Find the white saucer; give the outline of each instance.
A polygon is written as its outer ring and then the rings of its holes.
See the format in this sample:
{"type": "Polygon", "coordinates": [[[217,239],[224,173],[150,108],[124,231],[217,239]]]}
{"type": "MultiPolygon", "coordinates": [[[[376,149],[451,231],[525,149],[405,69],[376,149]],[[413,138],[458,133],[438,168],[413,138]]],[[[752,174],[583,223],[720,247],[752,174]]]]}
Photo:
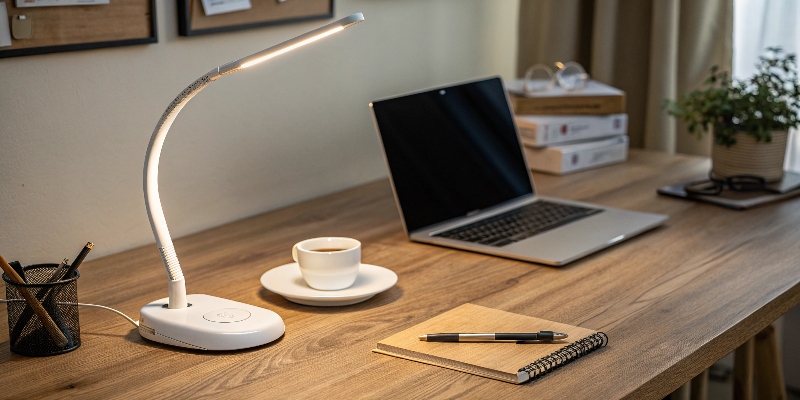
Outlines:
{"type": "Polygon", "coordinates": [[[359,274],[352,286],[344,289],[332,291],[317,290],[308,286],[303,278],[297,263],[290,263],[269,270],[263,274],[260,280],[262,285],[268,290],[284,297],[288,300],[300,304],[314,306],[341,306],[354,304],[368,300],[375,295],[392,287],[396,284],[398,278],[394,272],[385,268],[368,264],[360,264],[359,274]]]}

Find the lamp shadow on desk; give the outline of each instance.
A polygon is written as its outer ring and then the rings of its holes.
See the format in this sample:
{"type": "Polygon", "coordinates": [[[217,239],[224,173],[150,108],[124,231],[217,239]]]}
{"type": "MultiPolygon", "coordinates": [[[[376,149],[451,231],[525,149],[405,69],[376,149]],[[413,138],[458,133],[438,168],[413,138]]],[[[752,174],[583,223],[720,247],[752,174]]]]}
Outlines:
{"type": "Polygon", "coordinates": [[[165,350],[179,353],[197,355],[212,355],[216,356],[220,355],[241,354],[245,354],[262,350],[267,349],[280,343],[284,339],[285,334],[270,343],[254,347],[236,350],[202,350],[179,347],[156,342],[145,339],[139,333],[137,329],[132,329],[129,333],[124,336],[126,341],[156,349],[165,350]]]}
{"type": "MultiPolygon", "coordinates": [[[[148,347],[152,349],[165,350],[178,353],[197,355],[213,355],[244,354],[263,350],[279,344],[285,336],[285,334],[272,342],[256,347],[237,350],[224,351],[208,350],[198,350],[172,346],[148,340],[142,337],[136,329],[131,329],[127,334],[123,335],[93,334],[84,334],[82,338],[82,342],[86,342],[92,340],[91,336],[111,336],[119,338],[124,338],[124,340],[131,343],[148,347]]],[[[0,343],[0,364],[20,362],[29,362],[32,360],[51,358],[49,357],[31,357],[17,354],[9,350],[9,341],[0,343]]],[[[58,355],[52,357],[60,357],[58,355]]],[[[79,352],[83,349],[78,349],[79,352]]]]}
{"type": "Polygon", "coordinates": [[[363,302],[344,306],[315,306],[303,305],[292,302],[277,294],[263,288],[259,291],[259,297],[268,304],[285,309],[300,312],[320,314],[333,314],[346,313],[367,310],[384,306],[393,303],[402,297],[404,292],[401,286],[397,285],[385,291],[377,294],[373,297],[363,302]]]}

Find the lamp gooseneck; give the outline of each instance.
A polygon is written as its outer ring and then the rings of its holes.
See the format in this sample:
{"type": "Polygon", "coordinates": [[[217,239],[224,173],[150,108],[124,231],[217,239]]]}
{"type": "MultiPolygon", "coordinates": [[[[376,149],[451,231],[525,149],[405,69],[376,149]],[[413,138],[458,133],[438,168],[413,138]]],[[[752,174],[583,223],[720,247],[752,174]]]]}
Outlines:
{"type": "Polygon", "coordinates": [[[170,104],[159,121],[151,137],[145,158],[144,171],[144,183],[145,203],[149,219],[169,280],[169,301],[168,308],[172,309],[187,308],[185,283],[183,273],[169,233],[160,200],[158,188],[158,169],[160,156],[164,141],[169,129],[180,111],[189,100],[201,90],[219,76],[219,67],[204,75],[181,92],[170,104]]]}
{"type": "Polygon", "coordinates": [[[198,79],[181,92],[169,105],[156,126],[150,140],[145,159],[144,170],[144,190],[146,207],[151,226],[169,278],[169,296],[168,309],[181,309],[187,307],[185,281],[168,229],[161,204],[158,189],[158,172],[159,160],[163,144],[168,131],[178,114],[187,102],[206,86],[221,76],[231,73],[262,62],[340,31],[364,20],[362,13],[357,13],[246,57],[215,68],[198,79]]]}

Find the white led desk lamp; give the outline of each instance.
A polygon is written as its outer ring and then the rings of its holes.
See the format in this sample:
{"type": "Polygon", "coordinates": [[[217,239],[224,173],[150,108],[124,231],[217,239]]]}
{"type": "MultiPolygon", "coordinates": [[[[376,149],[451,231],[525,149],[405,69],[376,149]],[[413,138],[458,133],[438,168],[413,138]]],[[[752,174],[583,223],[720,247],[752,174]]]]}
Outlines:
{"type": "Polygon", "coordinates": [[[180,111],[187,102],[208,84],[222,76],[254,65],[340,31],[363,20],[363,14],[357,13],[254,54],[215,68],[198,79],[179,94],[171,103],[160,119],[153,133],[147,150],[144,168],[144,193],[149,220],[169,278],[168,297],[148,304],[141,309],[139,332],[144,338],[163,343],[190,348],[208,350],[232,350],[252,347],[268,343],[280,337],[285,329],[282,319],[276,313],[259,307],[211,296],[199,294],[187,295],[184,277],[165,220],[158,192],[158,168],[160,155],[167,132],[180,111]]]}

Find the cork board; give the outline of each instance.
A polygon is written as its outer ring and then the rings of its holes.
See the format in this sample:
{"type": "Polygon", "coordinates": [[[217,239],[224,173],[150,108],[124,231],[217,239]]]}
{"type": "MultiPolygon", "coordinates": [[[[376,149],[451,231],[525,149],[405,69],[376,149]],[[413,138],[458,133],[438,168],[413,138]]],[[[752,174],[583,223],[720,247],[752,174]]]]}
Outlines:
{"type": "Polygon", "coordinates": [[[151,43],[157,43],[157,33],[155,0],[111,0],[110,4],[78,6],[31,7],[21,8],[15,7],[15,0],[4,0],[10,19],[18,15],[25,15],[32,19],[32,38],[19,40],[12,38],[12,45],[8,47],[0,47],[0,58],[59,52],[151,43]]]}
{"type": "Polygon", "coordinates": [[[334,14],[333,5],[333,0],[288,0],[281,2],[277,0],[252,0],[252,9],[208,16],[205,15],[202,5],[201,0],[179,0],[178,4],[179,14],[179,33],[184,36],[190,36],[229,31],[240,30],[272,25],[320,19],[332,18],[334,14]]]}

